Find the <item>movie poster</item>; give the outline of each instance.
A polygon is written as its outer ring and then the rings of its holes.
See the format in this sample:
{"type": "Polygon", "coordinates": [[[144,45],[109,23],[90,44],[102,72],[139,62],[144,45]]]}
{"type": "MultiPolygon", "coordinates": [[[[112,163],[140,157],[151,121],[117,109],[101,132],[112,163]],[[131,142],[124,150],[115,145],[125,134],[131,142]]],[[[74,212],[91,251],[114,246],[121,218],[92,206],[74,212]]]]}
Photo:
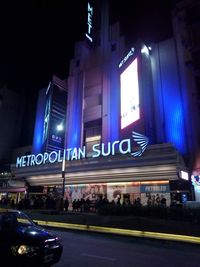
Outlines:
{"type": "Polygon", "coordinates": [[[82,184],[84,185],[79,185],[67,186],[65,192],[65,198],[68,198],[69,202],[70,203],[71,203],[75,200],[77,201],[82,199],[83,201],[90,200],[88,201],[92,202],[96,201],[100,195],[102,198],[106,197],[107,187],[107,185],[105,184],[82,184]]]}

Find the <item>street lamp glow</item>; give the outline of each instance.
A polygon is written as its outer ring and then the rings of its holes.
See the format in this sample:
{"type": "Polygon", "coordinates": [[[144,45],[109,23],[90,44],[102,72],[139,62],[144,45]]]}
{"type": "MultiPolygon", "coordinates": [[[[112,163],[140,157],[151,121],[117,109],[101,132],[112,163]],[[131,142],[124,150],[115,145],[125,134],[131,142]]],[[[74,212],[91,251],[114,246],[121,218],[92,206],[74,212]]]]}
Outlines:
{"type": "Polygon", "coordinates": [[[142,53],[148,56],[149,55],[149,51],[147,47],[144,45],[141,50],[141,54],[142,53]]]}
{"type": "Polygon", "coordinates": [[[57,125],[56,129],[58,130],[56,131],[62,131],[64,128],[62,123],[58,125],[57,125]]]}

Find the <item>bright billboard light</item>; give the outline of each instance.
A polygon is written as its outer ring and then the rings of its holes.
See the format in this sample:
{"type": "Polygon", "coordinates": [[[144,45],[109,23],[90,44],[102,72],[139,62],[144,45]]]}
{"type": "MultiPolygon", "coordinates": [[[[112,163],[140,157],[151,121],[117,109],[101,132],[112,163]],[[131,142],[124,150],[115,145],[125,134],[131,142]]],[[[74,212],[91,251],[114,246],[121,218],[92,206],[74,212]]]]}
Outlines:
{"type": "Polygon", "coordinates": [[[123,129],[129,125],[136,121],[140,118],[139,101],[139,94],[138,73],[138,65],[137,58],[121,73],[120,77],[121,91],[121,129],[123,129]]]}
{"type": "Polygon", "coordinates": [[[189,180],[189,176],[188,172],[182,171],[180,173],[180,177],[185,180],[189,180]]]}

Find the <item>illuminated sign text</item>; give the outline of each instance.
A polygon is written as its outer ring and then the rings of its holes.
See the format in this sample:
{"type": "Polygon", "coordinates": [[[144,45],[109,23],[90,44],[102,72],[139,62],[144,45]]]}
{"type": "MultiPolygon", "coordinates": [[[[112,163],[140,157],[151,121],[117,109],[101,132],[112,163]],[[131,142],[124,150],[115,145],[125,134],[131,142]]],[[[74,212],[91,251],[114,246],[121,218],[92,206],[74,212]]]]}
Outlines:
{"type": "Polygon", "coordinates": [[[92,35],[91,37],[92,31],[92,29],[93,25],[92,27],[93,12],[93,7],[91,7],[89,1],[88,3],[88,7],[87,12],[88,10],[87,23],[87,33],[85,34],[89,41],[92,42],[93,42],[92,35]]]}
{"type": "MultiPolygon", "coordinates": [[[[84,146],[81,148],[68,148],[63,151],[59,150],[60,151],[53,151],[49,153],[45,152],[46,153],[40,153],[36,155],[33,154],[20,157],[17,157],[16,164],[16,168],[23,167],[27,167],[50,163],[62,162],[66,160],[77,160],[81,159],[86,158],[86,147],[84,146]]],[[[94,144],[92,148],[92,158],[96,158],[100,156],[107,157],[105,156],[114,155],[117,153],[124,154],[128,153],[135,157],[137,156],[141,156],[146,148],[148,142],[148,138],[140,134],[133,132],[132,137],[135,142],[139,145],[140,149],[132,154],[131,151],[131,139],[124,139],[120,141],[119,140],[112,142],[108,142],[106,146],[104,143],[98,144],[94,144]]]]}
{"type": "Polygon", "coordinates": [[[134,52],[134,48],[131,48],[127,55],[123,58],[119,64],[119,68],[123,66],[122,65],[129,59],[129,57],[133,56],[134,52]]]}

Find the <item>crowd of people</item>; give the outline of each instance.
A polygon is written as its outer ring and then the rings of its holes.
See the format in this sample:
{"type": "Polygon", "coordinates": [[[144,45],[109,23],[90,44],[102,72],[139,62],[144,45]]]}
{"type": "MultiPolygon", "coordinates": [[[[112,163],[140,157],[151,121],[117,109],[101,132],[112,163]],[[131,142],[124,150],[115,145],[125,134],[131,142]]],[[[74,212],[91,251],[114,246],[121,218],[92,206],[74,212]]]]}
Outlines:
{"type": "MultiPolygon", "coordinates": [[[[50,194],[44,195],[31,195],[25,198],[21,198],[17,204],[14,199],[8,198],[2,198],[0,201],[0,206],[8,206],[14,208],[21,209],[19,210],[26,209],[42,209],[57,210],[79,212],[97,212],[98,208],[105,204],[122,205],[133,205],[142,206],[140,197],[135,198],[134,200],[130,201],[130,198],[122,198],[122,196],[118,194],[116,198],[113,198],[110,202],[105,195],[98,195],[85,198],[79,195],[78,191],[74,190],[72,194],[70,200],[67,196],[63,199],[61,195],[50,194]]],[[[166,206],[166,199],[163,195],[159,196],[159,194],[155,195],[148,194],[146,197],[146,206],[153,206],[157,205],[162,206],[166,206]]]]}
{"type": "MultiPolygon", "coordinates": [[[[101,206],[106,204],[125,205],[131,205],[130,200],[126,199],[124,199],[123,203],[121,203],[119,198],[117,201],[113,201],[115,200],[110,201],[105,197],[100,196],[95,199],[90,200],[92,199],[86,198],[88,199],[80,198],[82,199],[76,198],[73,199],[72,203],[71,204],[67,197],[63,200],[62,196],[57,196],[50,194],[46,196],[42,195],[32,195],[29,197],[19,199],[21,200],[17,203],[13,200],[15,199],[7,198],[2,198],[0,201],[0,205],[6,207],[16,208],[20,210],[27,209],[36,209],[63,210],[67,212],[69,210],[75,212],[94,212],[101,206]]],[[[139,205],[141,205],[140,200],[140,198],[137,198],[134,203],[134,204],[139,205]]]]}
{"type": "Polygon", "coordinates": [[[165,199],[164,195],[161,194],[161,196],[158,194],[152,194],[154,195],[148,194],[147,197],[147,206],[166,206],[166,197],[165,199]]]}

